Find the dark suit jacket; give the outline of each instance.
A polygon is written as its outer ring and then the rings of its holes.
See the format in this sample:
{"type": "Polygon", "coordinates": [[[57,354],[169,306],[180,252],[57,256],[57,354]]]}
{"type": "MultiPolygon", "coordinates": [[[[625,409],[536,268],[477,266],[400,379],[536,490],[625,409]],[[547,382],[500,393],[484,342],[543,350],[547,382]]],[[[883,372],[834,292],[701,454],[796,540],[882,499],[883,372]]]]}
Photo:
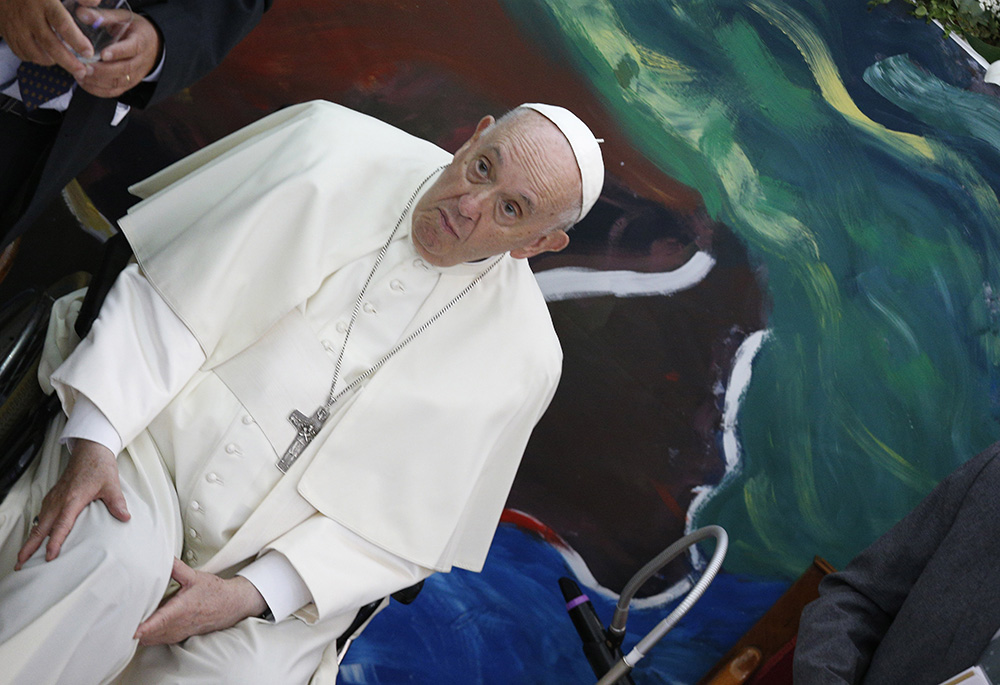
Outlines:
{"type": "Polygon", "coordinates": [[[906,517],[852,561],[844,571],[828,576],[820,586],[821,596],[803,611],[794,660],[795,682],[810,685],[849,683],[935,685],[976,663],[1000,624],[1000,459],[998,442],[951,474],[906,517]]]}
{"type": "MultiPolygon", "coordinates": [[[[122,103],[141,108],[154,104],[191,85],[220,63],[223,58],[258,22],[273,0],[131,0],[134,11],[144,14],[159,28],[166,51],[166,58],[159,80],[154,83],[142,83],[121,96],[122,103]]],[[[125,121],[111,127],[117,100],[94,97],[78,87],[65,114],[30,201],[19,217],[6,217],[0,221],[0,233],[4,244],[23,233],[38,217],[52,198],[94,159],[107,144],[124,128],[125,121]]]]}

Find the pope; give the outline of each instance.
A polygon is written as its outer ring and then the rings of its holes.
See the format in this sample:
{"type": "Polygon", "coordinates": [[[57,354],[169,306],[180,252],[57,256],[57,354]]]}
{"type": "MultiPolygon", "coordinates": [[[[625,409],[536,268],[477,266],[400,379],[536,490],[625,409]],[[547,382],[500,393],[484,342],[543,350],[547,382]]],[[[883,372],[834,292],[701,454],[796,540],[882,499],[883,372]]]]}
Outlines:
{"type": "Polygon", "coordinates": [[[11,682],[333,682],[337,671],[335,640],[347,630],[360,607],[454,566],[480,571],[525,444],[556,389],[562,360],[559,344],[526,258],[567,246],[569,228],[590,210],[602,190],[604,171],[598,142],[583,122],[563,107],[525,104],[496,121],[486,116],[454,156],[426,141],[343,107],[319,101],[284,109],[180,161],[131,189],[143,199],[119,223],[138,259],[119,276],[87,338],[76,339],[72,324],[83,294],[71,295],[55,304],[38,377],[45,391],[57,393],[65,413],[54,421],[42,453],[0,506],[0,659],[11,682]]]}

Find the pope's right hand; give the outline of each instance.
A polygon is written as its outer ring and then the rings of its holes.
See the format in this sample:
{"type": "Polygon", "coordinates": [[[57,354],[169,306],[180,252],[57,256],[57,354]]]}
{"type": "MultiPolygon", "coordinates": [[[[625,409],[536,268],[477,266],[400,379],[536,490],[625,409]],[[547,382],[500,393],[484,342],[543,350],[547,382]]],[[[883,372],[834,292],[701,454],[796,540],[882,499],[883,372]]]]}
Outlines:
{"type": "Polygon", "coordinates": [[[87,69],[60,40],[60,35],[80,54],[92,55],[93,48],[59,0],[0,0],[0,35],[19,59],[46,66],[58,64],[79,79],[87,75],[87,69]]]}
{"type": "Polygon", "coordinates": [[[101,500],[113,517],[126,522],[130,517],[120,483],[115,455],[106,447],[90,440],[78,439],[73,446],[67,467],[57,482],[43,500],[37,524],[32,527],[27,540],[18,555],[15,570],[19,569],[40,547],[47,536],[46,561],[55,559],[81,511],[92,502],[101,500]]]}

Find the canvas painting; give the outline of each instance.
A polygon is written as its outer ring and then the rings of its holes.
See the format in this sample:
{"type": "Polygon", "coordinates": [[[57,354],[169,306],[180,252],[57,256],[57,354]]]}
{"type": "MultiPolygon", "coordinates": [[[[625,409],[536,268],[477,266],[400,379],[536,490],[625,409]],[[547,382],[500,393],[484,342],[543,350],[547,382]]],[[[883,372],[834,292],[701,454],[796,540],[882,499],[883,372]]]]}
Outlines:
{"type": "MultiPolygon", "coordinates": [[[[216,71],[179,97],[141,114],[80,180],[91,202],[106,218],[120,215],[131,202],[124,186],[282,106],[321,97],[366,112],[454,151],[484,114],[499,115],[522,102],[549,102],[573,109],[601,138],[607,173],[603,195],[563,252],[538,256],[532,262],[566,355],[560,388],[529,444],[484,572],[435,575],[411,606],[394,604],[377,617],[349,652],[339,675],[344,684],[594,682],[556,584],[561,575],[578,580],[606,622],[622,587],[641,566],[688,531],[713,523],[727,529],[731,545],[721,573],[698,604],[635,669],[636,683],[696,683],[818,554],[840,567],[905,513],[945,475],[1000,436],[1000,90],[939,29],[908,16],[901,4],[869,10],[864,0],[282,0],[216,71]]],[[[625,644],[628,648],[671,611],[703,569],[713,545],[705,543],[659,572],[635,601],[625,644]]]]}

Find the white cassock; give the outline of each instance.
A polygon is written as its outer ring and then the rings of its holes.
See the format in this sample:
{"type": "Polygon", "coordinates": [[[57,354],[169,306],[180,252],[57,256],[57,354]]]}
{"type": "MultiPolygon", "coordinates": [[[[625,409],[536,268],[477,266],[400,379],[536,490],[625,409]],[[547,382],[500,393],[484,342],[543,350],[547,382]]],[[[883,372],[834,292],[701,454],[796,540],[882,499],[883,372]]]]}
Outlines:
{"type": "MultiPolygon", "coordinates": [[[[106,370],[120,364],[119,325],[99,319],[90,335],[51,379],[68,413],[82,394],[105,415],[127,447],[119,460],[133,521],[111,525],[121,531],[147,516],[141,509],[148,503],[168,576],[172,554],[203,570],[229,577],[262,554],[290,567],[313,601],[275,625],[252,618],[233,628],[267,636],[267,644],[300,643],[312,635],[321,648],[340,633],[359,606],[452,565],[479,571],[529,433],[553,396],[562,357],[542,298],[525,262],[506,257],[467,297],[377,371],[360,391],[340,401],[320,434],[284,476],[274,465],[296,435],[286,416],[295,408],[309,415],[325,400],[355,296],[414,189],[451,157],[439,148],[367,117],[328,103],[310,103],[282,111],[207,148],[142,184],[138,193],[148,196],[121,223],[152,286],[200,347],[201,369],[130,370],[165,386],[152,393],[125,391],[106,370]]],[[[375,278],[344,355],[343,379],[349,381],[453,298],[490,262],[439,269],[420,261],[409,240],[408,217],[375,278]]],[[[49,447],[49,455],[19,483],[23,513],[4,505],[0,526],[6,537],[21,537],[45,487],[58,471],[59,452],[49,447]]],[[[16,663],[23,650],[67,624],[65,602],[0,649],[0,662],[16,663]]],[[[112,296],[118,310],[148,310],[142,277],[133,269],[112,296]]],[[[155,607],[160,595],[151,593],[135,619],[113,610],[102,622],[134,628],[155,607]]],[[[155,350],[159,338],[150,331],[138,348],[155,350]]],[[[55,325],[47,352],[60,347],[55,325]]],[[[99,502],[86,511],[108,516],[99,502]]],[[[7,606],[0,598],[0,635],[7,606]]],[[[147,362],[156,366],[162,358],[150,352],[147,362]]]]}

